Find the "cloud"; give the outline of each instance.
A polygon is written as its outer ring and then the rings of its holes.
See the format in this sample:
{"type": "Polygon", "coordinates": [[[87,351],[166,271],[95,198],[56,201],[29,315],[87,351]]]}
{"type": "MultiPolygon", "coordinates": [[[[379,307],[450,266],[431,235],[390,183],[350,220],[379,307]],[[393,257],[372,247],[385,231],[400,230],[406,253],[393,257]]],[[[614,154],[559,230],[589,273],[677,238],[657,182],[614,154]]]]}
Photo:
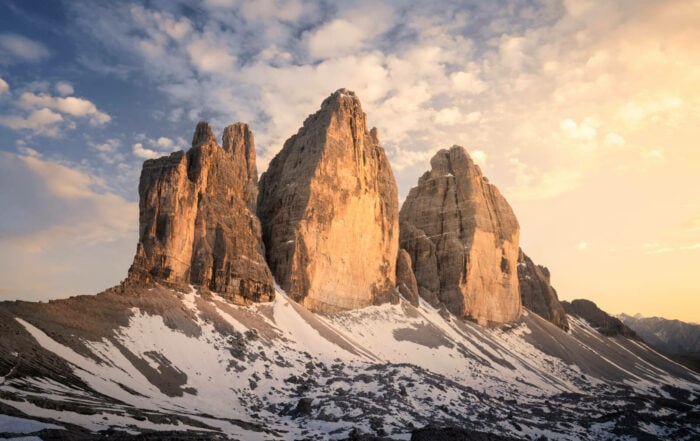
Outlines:
{"type": "Polygon", "coordinates": [[[41,43],[30,39],[21,35],[13,33],[4,33],[0,35],[0,64],[13,64],[21,62],[29,62],[34,63],[42,61],[50,57],[50,51],[41,43]]]}
{"type": "Polygon", "coordinates": [[[326,58],[340,56],[353,52],[361,48],[367,36],[363,29],[352,23],[344,19],[336,19],[326,24],[322,27],[312,32],[308,37],[309,54],[317,58],[326,58]]]}
{"type": "Polygon", "coordinates": [[[469,152],[469,153],[474,162],[482,168],[486,166],[488,156],[487,153],[482,150],[473,150],[469,152]]]}
{"type": "Polygon", "coordinates": [[[135,143],[132,147],[132,151],[134,155],[140,158],[149,159],[154,159],[162,156],[162,153],[144,147],[142,143],[135,143]]]}
{"type": "Polygon", "coordinates": [[[515,183],[509,188],[509,192],[516,200],[536,200],[553,199],[581,186],[582,172],[576,169],[557,169],[542,171],[535,167],[526,164],[516,157],[511,157],[509,161],[512,170],[515,175],[515,183]]]}
{"type": "Polygon", "coordinates": [[[125,236],[132,236],[136,228],[137,206],[107,191],[102,180],[71,167],[34,156],[0,152],[3,184],[16,191],[3,194],[2,201],[5,208],[0,227],[2,242],[32,252],[38,253],[67,242],[89,244],[114,241],[125,236]]]}
{"type": "Polygon", "coordinates": [[[72,95],[74,93],[74,89],[72,85],[70,83],[63,81],[55,83],[55,87],[56,91],[62,96],[72,95]]]}
{"type": "Polygon", "coordinates": [[[174,140],[167,137],[160,137],[156,139],[150,138],[143,134],[138,134],[135,138],[138,142],[132,145],[132,153],[139,158],[146,159],[152,159],[157,158],[178,150],[186,150],[186,141],[180,137],[174,140]]]}
{"type": "Polygon", "coordinates": [[[18,104],[21,108],[28,109],[43,107],[53,109],[69,115],[81,117],[89,117],[92,125],[101,125],[110,121],[111,117],[107,114],[98,110],[94,103],[86,99],[74,97],[55,97],[45,94],[35,94],[31,92],[23,92],[19,99],[18,104]]]}
{"type": "Polygon", "coordinates": [[[93,293],[115,284],[125,276],[138,234],[138,204],[127,201],[109,191],[100,179],[68,165],[31,156],[0,152],[0,187],[14,190],[0,193],[0,204],[3,208],[3,214],[0,218],[0,278],[4,292],[9,296],[24,300],[36,300],[85,293],[93,293]]]}
{"type": "Polygon", "coordinates": [[[0,96],[2,96],[4,94],[9,92],[9,86],[7,82],[4,79],[0,78],[0,96]]]}
{"type": "Polygon", "coordinates": [[[0,124],[16,130],[30,130],[37,134],[52,137],[58,136],[59,130],[58,124],[64,120],[61,115],[47,108],[42,108],[32,111],[27,117],[15,116],[0,116],[0,124]]]}

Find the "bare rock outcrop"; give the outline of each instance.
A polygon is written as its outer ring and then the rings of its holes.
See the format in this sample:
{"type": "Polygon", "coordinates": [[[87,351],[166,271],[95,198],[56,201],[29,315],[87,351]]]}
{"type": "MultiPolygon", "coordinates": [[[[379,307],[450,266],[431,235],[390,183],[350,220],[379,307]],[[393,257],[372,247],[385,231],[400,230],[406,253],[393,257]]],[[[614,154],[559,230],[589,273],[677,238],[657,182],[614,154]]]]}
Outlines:
{"type": "Polygon", "coordinates": [[[400,245],[410,254],[421,297],[434,304],[443,303],[452,313],[485,324],[505,323],[518,318],[522,310],[518,287],[517,265],[519,234],[519,225],[511,208],[495,186],[491,185],[462,147],[454,146],[448,150],[442,149],[431,160],[431,170],[424,174],[405,200],[400,212],[401,234],[400,245]]]}
{"type": "Polygon", "coordinates": [[[520,249],[518,260],[518,274],[520,294],[523,306],[563,329],[568,331],[569,327],[567,317],[563,307],[559,301],[556,290],[551,286],[549,270],[545,266],[537,265],[520,249]]]}
{"type": "Polygon", "coordinates": [[[629,338],[637,338],[636,333],[617,318],[611,316],[607,313],[599,308],[594,302],[586,299],[575,299],[570,302],[562,301],[561,303],[567,314],[584,319],[600,333],[607,336],[615,336],[620,335],[629,338]]]}
{"type": "Polygon", "coordinates": [[[395,293],[395,268],[398,249],[398,193],[394,177],[384,151],[380,145],[376,129],[367,130],[366,119],[358,99],[353,92],[341,88],[326,99],[317,113],[308,117],[299,131],[287,141],[260,180],[258,207],[258,215],[262,223],[268,262],[277,282],[294,299],[313,311],[330,312],[363,307],[398,297],[395,293]]]}
{"type": "Polygon", "coordinates": [[[396,283],[400,294],[414,306],[419,306],[419,293],[416,278],[412,268],[411,258],[407,251],[403,249],[400,249],[398,254],[396,268],[396,283]]]}
{"type": "Polygon", "coordinates": [[[154,280],[177,286],[193,284],[215,291],[233,302],[266,301],[274,297],[273,278],[265,261],[260,222],[255,215],[257,192],[257,175],[253,135],[246,124],[238,123],[226,128],[223,135],[223,148],[219,146],[208,124],[202,121],[196,126],[191,149],[186,153],[181,151],[161,158],[144,161],[139,186],[140,206],[139,241],[135,258],[128,275],[131,280],[149,281],[154,280]]]}

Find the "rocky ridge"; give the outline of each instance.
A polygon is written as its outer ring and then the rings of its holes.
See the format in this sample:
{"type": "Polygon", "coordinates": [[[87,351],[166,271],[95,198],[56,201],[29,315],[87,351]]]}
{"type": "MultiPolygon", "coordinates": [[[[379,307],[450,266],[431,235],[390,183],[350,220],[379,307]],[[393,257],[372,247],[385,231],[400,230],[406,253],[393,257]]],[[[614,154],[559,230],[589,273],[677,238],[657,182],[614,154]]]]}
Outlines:
{"type": "Polygon", "coordinates": [[[564,309],[559,301],[556,290],[551,286],[550,279],[550,274],[548,268],[535,264],[520,248],[519,252],[517,269],[518,269],[519,288],[523,306],[534,312],[561,328],[565,330],[569,329],[568,321],[564,309]]]}
{"type": "Polygon", "coordinates": [[[561,304],[567,314],[582,318],[600,333],[607,336],[617,336],[619,335],[630,338],[637,338],[636,333],[618,319],[601,310],[594,302],[584,299],[577,299],[570,302],[562,300],[561,304]]]}
{"type": "Polygon", "coordinates": [[[400,244],[410,255],[420,295],[433,305],[443,303],[453,314],[474,320],[481,324],[510,322],[520,316],[522,307],[518,289],[517,263],[518,255],[519,225],[511,208],[495,186],[489,183],[463,147],[454,146],[448,150],[441,150],[431,160],[431,169],[420,178],[416,187],[412,188],[401,209],[400,217],[401,227],[400,244]]]}
{"type": "Polygon", "coordinates": [[[144,161],[139,186],[139,240],[133,264],[129,272],[129,281],[149,282],[154,281],[164,282],[172,286],[197,285],[217,292],[235,303],[270,300],[274,295],[272,276],[265,261],[260,224],[255,214],[257,193],[257,173],[253,135],[246,124],[238,123],[225,128],[223,136],[223,147],[219,146],[208,124],[202,121],[196,126],[191,149],[186,153],[179,151],[165,157],[144,161]]]}
{"type": "Polygon", "coordinates": [[[397,299],[395,272],[398,249],[398,193],[392,170],[379,141],[376,129],[367,130],[366,117],[355,93],[341,88],[325,100],[318,112],[308,117],[299,131],[287,141],[261,178],[257,212],[262,224],[268,262],[277,282],[296,301],[313,311],[328,312],[359,308],[397,299]]]}

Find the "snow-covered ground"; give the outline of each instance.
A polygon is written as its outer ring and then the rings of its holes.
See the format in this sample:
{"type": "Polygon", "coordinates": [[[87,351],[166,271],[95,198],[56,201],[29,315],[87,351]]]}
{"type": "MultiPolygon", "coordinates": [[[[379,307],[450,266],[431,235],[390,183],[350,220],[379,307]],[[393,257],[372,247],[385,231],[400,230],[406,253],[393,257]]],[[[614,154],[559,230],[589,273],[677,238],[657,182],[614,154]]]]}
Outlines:
{"type": "Polygon", "coordinates": [[[200,331],[185,331],[167,324],[164,318],[132,306],[128,326],[119,327],[111,338],[61,337],[80,339],[80,348],[61,343],[38,325],[19,317],[14,318],[40,347],[62,358],[79,380],[66,383],[42,376],[8,375],[0,385],[0,404],[22,416],[0,416],[0,437],[3,433],[34,434],[46,429],[67,430],[79,426],[91,432],[120,429],[125,435],[151,431],[184,431],[250,440],[281,439],[345,439],[353,428],[397,439],[409,439],[412,429],[429,424],[470,428],[522,438],[577,439],[607,439],[623,429],[665,438],[694,439],[699,429],[683,416],[699,410],[700,378],[635,341],[603,337],[583,320],[571,318],[571,330],[568,334],[528,311],[518,323],[491,329],[462,321],[423,302],[417,309],[404,301],[326,316],[311,314],[279,292],[274,302],[246,307],[230,305],[215,294],[204,300],[193,289],[187,293],[170,293],[194,319],[200,331]],[[649,416],[638,424],[628,421],[630,411],[649,416]]]}

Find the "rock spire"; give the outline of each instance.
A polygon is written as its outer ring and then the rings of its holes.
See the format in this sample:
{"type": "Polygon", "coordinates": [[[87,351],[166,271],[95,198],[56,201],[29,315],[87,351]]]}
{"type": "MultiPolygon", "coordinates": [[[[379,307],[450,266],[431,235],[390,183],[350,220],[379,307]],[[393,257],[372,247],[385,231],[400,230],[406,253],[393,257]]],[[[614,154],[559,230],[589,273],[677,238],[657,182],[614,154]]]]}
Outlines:
{"type": "Polygon", "coordinates": [[[367,130],[366,116],[356,95],[346,89],[340,89],[324,100],[319,111],[308,117],[298,132],[289,139],[261,178],[257,212],[262,224],[268,262],[277,282],[294,299],[313,311],[328,312],[359,308],[397,298],[395,283],[395,272],[398,249],[398,194],[395,180],[385,153],[379,142],[376,129],[367,130]]]}
{"type": "Polygon", "coordinates": [[[518,289],[517,260],[518,256],[519,225],[511,208],[495,186],[491,185],[463,147],[455,146],[441,150],[431,159],[431,169],[420,178],[417,186],[411,189],[401,209],[401,245],[410,255],[420,294],[425,299],[435,305],[443,303],[451,312],[482,324],[504,323],[518,318],[521,313],[521,301],[518,289]]]}
{"type": "Polygon", "coordinates": [[[139,241],[134,262],[129,272],[129,279],[144,281],[156,280],[171,285],[194,284],[217,292],[232,301],[239,303],[270,300],[274,295],[272,276],[265,261],[260,224],[255,215],[257,192],[257,175],[253,135],[246,124],[238,123],[225,128],[223,138],[223,148],[219,146],[208,123],[202,121],[196,126],[191,149],[186,153],[179,151],[165,157],[144,161],[139,186],[139,241]]]}

